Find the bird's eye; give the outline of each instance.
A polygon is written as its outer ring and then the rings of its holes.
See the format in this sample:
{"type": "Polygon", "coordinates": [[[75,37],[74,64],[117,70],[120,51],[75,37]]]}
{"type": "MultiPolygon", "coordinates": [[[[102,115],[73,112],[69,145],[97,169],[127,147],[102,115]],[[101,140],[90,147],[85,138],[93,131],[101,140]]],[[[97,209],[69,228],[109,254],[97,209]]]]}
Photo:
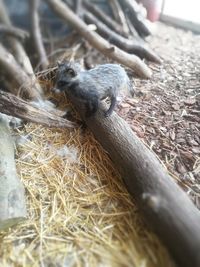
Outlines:
{"type": "Polygon", "coordinates": [[[66,73],[73,77],[77,76],[76,75],[75,71],[73,69],[69,69],[65,72],[68,72],[66,73]]]}

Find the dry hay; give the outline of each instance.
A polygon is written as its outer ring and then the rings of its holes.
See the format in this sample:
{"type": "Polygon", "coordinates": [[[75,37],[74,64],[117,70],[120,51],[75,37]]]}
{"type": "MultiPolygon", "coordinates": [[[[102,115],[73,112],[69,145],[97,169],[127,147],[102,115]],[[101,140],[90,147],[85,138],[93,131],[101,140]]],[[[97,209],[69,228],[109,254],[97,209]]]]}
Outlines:
{"type": "MultiPolygon", "coordinates": [[[[28,220],[23,224],[0,234],[1,243],[0,258],[0,266],[108,266],[163,267],[171,267],[173,264],[168,254],[154,235],[148,229],[142,220],[136,207],[127,192],[107,155],[89,132],[81,128],[74,130],[48,129],[37,125],[27,124],[24,129],[18,132],[18,136],[24,136],[24,142],[21,138],[17,150],[17,169],[26,189],[28,220]]],[[[119,111],[129,122],[140,137],[144,139],[165,163],[169,170],[176,174],[173,158],[169,158],[172,145],[177,146],[176,134],[162,134],[163,130],[159,127],[166,127],[173,130],[171,119],[171,125],[165,125],[157,108],[161,98],[166,99],[167,93],[174,98],[174,88],[173,83],[169,83],[171,75],[169,71],[175,59],[171,51],[169,60],[164,62],[163,67],[156,67],[151,64],[155,74],[152,80],[147,82],[135,79],[135,84],[142,94],[133,100],[128,99],[127,103],[119,104],[119,111]],[[163,146],[164,141],[168,141],[168,153],[163,154],[165,146],[163,146]],[[157,94],[161,82],[162,88],[157,94]],[[163,81],[161,75],[165,75],[163,81]]],[[[193,41],[193,35],[164,26],[160,26],[160,36],[154,38],[156,46],[163,48],[166,44],[166,37],[162,33],[170,29],[171,33],[180,35],[193,41]]],[[[197,159],[199,154],[191,154],[197,159]]],[[[167,105],[162,109],[167,112],[167,105]]],[[[175,54],[176,49],[172,49],[175,54]]],[[[176,57],[179,58],[181,53],[176,57]]]]}
{"type": "MultiPolygon", "coordinates": [[[[68,266],[105,266],[168,267],[174,266],[167,252],[141,219],[136,208],[106,153],[87,130],[82,127],[73,130],[69,129],[49,129],[41,126],[28,123],[25,128],[14,133],[17,141],[16,154],[17,170],[26,190],[26,200],[28,212],[28,218],[25,223],[0,234],[1,247],[0,254],[0,266],[68,266]]],[[[69,108],[65,100],[61,95],[62,102],[61,107],[69,108]]]]}
{"type": "Polygon", "coordinates": [[[133,266],[171,266],[171,262],[167,253],[156,238],[146,228],[129,196],[106,154],[88,131],[80,129],[71,130],[50,129],[28,123],[25,129],[19,132],[19,136],[25,136],[26,141],[21,143],[17,150],[17,169],[26,189],[28,216],[28,221],[19,226],[1,234],[1,266],[133,266]]]}

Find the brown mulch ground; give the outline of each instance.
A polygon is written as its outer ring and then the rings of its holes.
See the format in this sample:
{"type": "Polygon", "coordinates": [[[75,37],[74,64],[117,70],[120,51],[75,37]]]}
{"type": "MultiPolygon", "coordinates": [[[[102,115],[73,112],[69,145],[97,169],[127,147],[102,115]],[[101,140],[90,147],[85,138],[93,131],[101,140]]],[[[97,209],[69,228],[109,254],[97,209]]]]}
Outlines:
{"type": "Polygon", "coordinates": [[[145,141],[149,146],[158,156],[172,175],[178,177],[179,184],[183,186],[198,207],[200,208],[200,36],[158,23],[159,30],[156,35],[150,38],[151,47],[163,58],[163,64],[160,66],[151,64],[150,66],[153,72],[153,76],[151,80],[134,79],[134,81],[137,93],[134,99],[129,98],[118,105],[118,110],[121,116],[127,120],[139,137],[145,141]]]}

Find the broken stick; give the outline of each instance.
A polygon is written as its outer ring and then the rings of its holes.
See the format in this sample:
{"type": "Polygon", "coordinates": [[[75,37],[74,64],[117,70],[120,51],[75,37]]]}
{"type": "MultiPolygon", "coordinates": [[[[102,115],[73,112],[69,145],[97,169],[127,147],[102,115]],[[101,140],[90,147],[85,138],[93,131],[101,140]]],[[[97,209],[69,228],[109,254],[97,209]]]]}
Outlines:
{"type": "Polygon", "coordinates": [[[13,142],[7,122],[0,114],[0,230],[5,230],[9,228],[26,219],[26,208],[25,203],[24,188],[16,173],[16,169],[14,157],[14,147],[13,142]]]}
{"type": "MultiPolygon", "coordinates": [[[[163,242],[171,253],[177,263],[182,267],[200,267],[200,212],[188,197],[167,173],[154,154],[143,144],[125,121],[114,112],[110,117],[105,118],[104,113],[106,109],[102,104],[97,114],[90,118],[83,118],[94,135],[99,142],[108,153],[120,174],[129,192],[136,201],[142,212],[148,224],[163,242]]],[[[84,112],[79,105],[74,99],[70,99],[81,116],[84,112]]]]}
{"type": "Polygon", "coordinates": [[[140,76],[144,78],[151,78],[151,71],[144,62],[141,61],[137,56],[128,54],[115,46],[110,44],[110,43],[95,32],[89,29],[87,25],[65,4],[60,0],[45,0],[59,17],[63,19],[67,23],[71,24],[76,30],[82,36],[95,48],[101,52],[106,56],[130,68],[134,71],[140,76]]]}
{"type": "Polygon", "coordinates": [[[25,101],[9,93],[3,92],[5,91],[0,91],[0,112],[6,114],[10,116],[12,116],[28,121],[41,124],[48,127],[67,128],[74,128],[76,124],[61,117],[49,112],[48,111],[41,108],[37,107],[32,104],[25,101]]]}

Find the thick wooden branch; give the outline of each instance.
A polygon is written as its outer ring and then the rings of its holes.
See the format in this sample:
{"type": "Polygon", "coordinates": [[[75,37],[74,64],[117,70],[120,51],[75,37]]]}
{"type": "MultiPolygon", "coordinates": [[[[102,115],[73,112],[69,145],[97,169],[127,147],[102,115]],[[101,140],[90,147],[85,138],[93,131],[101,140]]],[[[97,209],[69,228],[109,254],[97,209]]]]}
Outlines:
{"type": "Polygon", "coordinates": [[[46,53],[43,43],[41,31],[40,27],[40,23],[38,11],[40,3],[40,0],[29,0],[31,24],[31,33],[33,40],[35,48],[39,57],[39,63],[42,67],[42,69],[46,69],[48,67],[49,63],[46,53]]]}
{"type": "Polygon", "coordinates": [[[132,36],[135,36],[133,37],[138,39],[141,38],[133,25],[130,20],[129,17],[126,17],[126,19],[127,25],[132,36]]]}
{"type": "Polygon", "coordinates": [[[110,43],[100,36],[95,32],[89,29],[87,25],[65,4],[60,0],[45,0],[59,17],[63,19],[67,23],[71,24],[71,26],[75,28],[78,33],[82,36],[95,48],[101,52],[106,56],[130,68],[136,72],[140,76],[144,78],[150,78],[151,74],[150,70],[137,56],[131,55],[123,51],[115,46],[110,44],[110,43]]]}
{"type": "Polygon", "coordinates": [[[38,88],[34,82],[20,66],[16,61],[12,54],[10,53],[0,44],[0,61],[1,73],[3,73],[9,78],[9,82],[10,86],[9,85],[9,90],[15,94],[24,94],[25,97],[32,100],[39,99],[41,98],[40,91],[39,93],[38,88]]]}
{"type": "MultiPolygon", "coordinates": [[[[19,63],[28,74],[31,75],[33,74],[33,70],[29,59],[24,50],[20,42],[16,38],[12,37],[8,37],[7,39],[10,46],[16,58],[19,63]]],[[[7,26],[12,26],[12,24],[9,17],[3,0],[0,0],[0,21],[7,26]]]]}
{"type": "Polygon", "coordinates": [[[9,228],[26,219],[26,208],[25,203],[24,188],[16,173],[16,169],[14,157],[14,147],[12,138],[6,121],[5,121],[0,114],[0,230],[5,230],[9,228]]]}
{"type": "Polygon", "coordinates": [[[0,112],[5,114],[8,115],[12,116],[28,121],[41,124],[48,127],[67,128],[72,127],[74,128],[76,124],[56,115],[51,112],[51,113],[46,110],[37,107],[32,104],[25,101],[11,94],[1,91],[0,92],[0,112]]]}
{"type": "MultiPolygon", "coordinates": [[[[108,118],[104,118],[105,106],[101,105],[101,110],[94,117],[88,118],[83,118],[90,129],[96,138],[107,152],[118,170],[128,190],[136,201],[142,211],[147,223],[161,239],[171,253],[178,265],[182,267],[200,267],[200,213],[189,198],[168,174],[156,157],[139,139],[126,122],[115,113],[108,118]]],[[[75,99],[70,99],[80,114],[84,114],[79,105],[75,101],[75,99]]]]}
{"type": "Polygon", "coordinates": [[[128,33],[124,31],[120,24],[119,24],[113,20],[108,16],[98,7],[86,0],[83,1],[85,7],[95,16],[97,17],[105,24],[111,29],[121,35],[125,37],[128,37],[128,33]]]}
{"type": "Polygon", "coordinates": [[[0,33],[3,34],[13,36],[22,40],[23,40],[29,37],[29,33],[26,31],[16,27],[10,26],[8,26],[4,24],[0,23],[0,33]]]}
{"type": "Polygon", "coordinates": [[[104,24],[95,17],[92,13],[85,11],[84,14],[85,19],[87,23],[91,23],[96,25],[97,29],[97,32],[105,38],[107,39],[113,44],[127,52],[133,54],[137,55],[138,57],[142,59],[146,59],[157,63],[161,63],[161,61],[159,57],[148,47],[143,43],[135,42],[134,40],[130,40],[123,37],[119,35],[115,32],[110,29],[104,24]]]}
{"type": "MultiPolygon", "coordinates": [[[[24,71],[30,76],[32,80],[34,80],[35,87],[37,87],[37,92],[38,90],[41,94],[42,92],[42,90],[39,84],[36,79],[31,63],[22,45],[18,39],[14,37],[9,37],[8,35],[7,40],[7,41],[9,45],[16,60],[24,71]]],[[[12,26],[12,24],[9,17],[3,0],[0,0],[0,22],[6,25],[7,26],[12,26]]]]}
{"type": "Polygon", "coordinates": [[[144,21],[144,17],[143,19],[138,11],[139,9],[137,2],[134,0],[119,0],[120,3],[125,13],[126,14],[127,14],[129,18],[132,23],[132,24],[137,31],[138,33],[141,37],[145,37],[151,34],[149,30],[145,24],[144,21]]]}
{"type": "Polygon", "coordinates": [[[109,3],[112,10],[113,16],[117,22],[121,25],[122,25],[123,29],[125,33],[129,34],[129,28],[127,24],[126,18],[122,9],[118,1],[119,0],[109,0],[109,3]]]}

